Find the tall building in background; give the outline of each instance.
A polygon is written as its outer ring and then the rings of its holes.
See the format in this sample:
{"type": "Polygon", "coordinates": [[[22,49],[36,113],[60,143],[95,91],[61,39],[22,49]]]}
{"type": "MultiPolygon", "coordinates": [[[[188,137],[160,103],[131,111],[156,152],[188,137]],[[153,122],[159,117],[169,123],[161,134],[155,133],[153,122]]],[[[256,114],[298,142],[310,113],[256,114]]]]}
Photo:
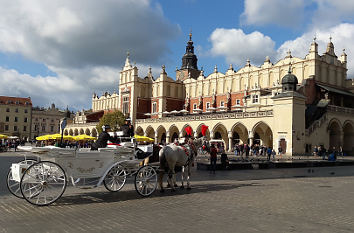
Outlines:
{"type": "MultiPolygon", "coordinates": [[[[276,149],[281,148],[285,153],[290,155],[310,153],[313,147],[322,145],[327,149],[342,150],[349,154],[354,154],[354,80],[347,78],[347,56],[344,50],[338,58],[334,51],[334,46],[330,39],[325,51],[321,56],[318,51],[318,45],[315,40],[311,44],[308,54],[304,58],[292,57],[290,50],[285,57],[273,64],[268,56],[260,66],[253,66],[251,61],[247,60],[244,66],[235,70],[231,64],[225,72],[219,71],[216,65],[212,74],[205,75],[203,70],[199,70],[191,33],[182,60],[181,67],[176,69],[176,78],[169,77],[163,65],[159,77],[153,77],[151,68],[146,75],[139,76],[137,66],[131,65],[129,54],[119,75],[119,93],[105,93],[102,97],[94,94],[92,98],[92,114],[118,109],[131,118],[135,126],[136,133],[154,138],[156,143],[165,142],[172,142],[177,138],[185,136],[185,128],[191,126],[194,136],[201,137],[201,125],[208,126],[207,137],[213,139],[220,139],[224,141],[227,148],[230,152],[236,144],[263,145],[276,149]]],[[[85,132],[83,127],[77,125],[70,131],[85,132]]],[[[71,134],[69,130],[65,133],[71,134]]]]}
{"type": "Polygon", "coordinates": [[[0,133],[10,136],[16,136],[22,140],[27,140],[31,138],[31,125],[32,103],[31,98],[12,97],[6,96],[0,96],[0,133]]]}
{"type": "Polygon", "coordinates": [[[66,117],[70,118],[71,113],[67,110],[61,110],[55,107],[55,106],[54,102],[50,107],[46,108],[34,107],[32,110],[32,139],[34,139],[39,136],[49,134],[53,134],[60,133],[60,122],[62,118],[66,117]]]}

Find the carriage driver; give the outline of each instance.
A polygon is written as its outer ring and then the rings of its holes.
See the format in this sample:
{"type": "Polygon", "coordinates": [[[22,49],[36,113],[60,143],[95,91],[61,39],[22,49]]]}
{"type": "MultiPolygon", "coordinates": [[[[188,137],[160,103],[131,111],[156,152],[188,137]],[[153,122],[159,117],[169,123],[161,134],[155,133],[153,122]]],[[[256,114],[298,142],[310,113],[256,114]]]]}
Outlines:
{"type": "Polygon", "coordinates": [[[98,148],[103,148],[107,147],[107,142],[108,140],[112,142],[116,141],[115,140],[115,138],[110,136],[108,132],[110,131],[110,126],[108,125],[103,125],[102,128],[103,131],[100,134],[96,142],[92,144],[91,149],[92,150],[98,150],[98,148]]]}

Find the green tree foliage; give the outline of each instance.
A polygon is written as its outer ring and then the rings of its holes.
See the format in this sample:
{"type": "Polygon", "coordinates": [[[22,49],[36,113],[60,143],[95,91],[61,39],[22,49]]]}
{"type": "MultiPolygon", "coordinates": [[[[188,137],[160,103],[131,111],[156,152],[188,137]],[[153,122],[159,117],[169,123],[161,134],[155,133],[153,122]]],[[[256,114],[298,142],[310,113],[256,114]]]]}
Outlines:
{"type": "Polygon", "coordinates": [[[115,111],[113,112],[107,113],[103,115],[103,116],[100,120],[98,125],[96,126],[98,133],[101,133],[102,131],[102,126],[104,125],[108,125],[110,126],[112,131],[118,131],[120,127],[121,126],[123,125],[125,121],[125,117],[123,113],[120,111],[115,111]]]}

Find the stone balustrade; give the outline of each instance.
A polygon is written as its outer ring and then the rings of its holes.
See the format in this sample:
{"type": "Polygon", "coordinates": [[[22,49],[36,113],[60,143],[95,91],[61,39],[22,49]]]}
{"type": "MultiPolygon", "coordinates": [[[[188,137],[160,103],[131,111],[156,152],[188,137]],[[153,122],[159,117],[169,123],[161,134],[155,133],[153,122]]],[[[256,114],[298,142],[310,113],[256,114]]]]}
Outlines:
{"type": "Polygon", "coordinates": [[[210,113],[188,115],[178,116],[173,116],[158,118],[138,119],[137,118],[136,123],[146,123],[167,122],[172,122],[185,121],[185,122],[206,120],[223,119],[236,119],[249,118],[268,117],[272,117],[273,115],[273,110],[266,110],[268,111],[246,112],[232,112],[224,113],[226,112],[220,113],[210,113]]]}

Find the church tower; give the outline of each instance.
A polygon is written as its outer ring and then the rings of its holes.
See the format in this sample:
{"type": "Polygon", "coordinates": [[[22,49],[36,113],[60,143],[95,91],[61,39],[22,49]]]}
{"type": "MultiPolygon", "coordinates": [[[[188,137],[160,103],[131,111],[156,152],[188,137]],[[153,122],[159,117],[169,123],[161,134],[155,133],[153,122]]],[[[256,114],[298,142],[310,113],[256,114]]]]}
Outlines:
{"type": "Polygon", "coordinates": [[[195,79],[199,76],[200,72],[200,70],[198,70],[197,61],[198,61],[197,57],[194,53],[194,48],[192,38],[192,33],[190,33],[189,36],[189,41],[187,42],[186,51],[183,57],[182,58],[182,64],[181,68],[176,70],[176,80],[184,81],[185,80],[189,78],[193,78],[195,79]]]}

